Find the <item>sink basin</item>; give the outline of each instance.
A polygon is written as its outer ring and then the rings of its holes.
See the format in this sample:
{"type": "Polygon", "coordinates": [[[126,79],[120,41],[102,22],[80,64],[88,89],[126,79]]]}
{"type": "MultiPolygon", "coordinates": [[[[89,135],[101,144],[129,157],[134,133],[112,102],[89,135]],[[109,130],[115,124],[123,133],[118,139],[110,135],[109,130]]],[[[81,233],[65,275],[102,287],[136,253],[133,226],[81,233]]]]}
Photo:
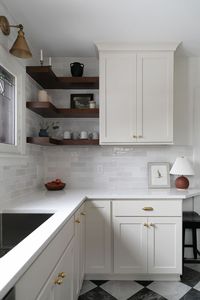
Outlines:
{"type": "Polygon", "coordinates": [[[15,246],[32,232],[49,218],[54,214],[46,213],[3,213],[1,214],[0,215],[0,258],[4,255],[15,246]]]}

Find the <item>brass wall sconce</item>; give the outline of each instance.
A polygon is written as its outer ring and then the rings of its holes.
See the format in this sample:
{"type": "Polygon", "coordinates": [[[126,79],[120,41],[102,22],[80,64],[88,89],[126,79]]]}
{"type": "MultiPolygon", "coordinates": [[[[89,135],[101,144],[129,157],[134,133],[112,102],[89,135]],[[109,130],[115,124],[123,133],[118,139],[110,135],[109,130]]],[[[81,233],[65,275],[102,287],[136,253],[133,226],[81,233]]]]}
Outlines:
{"type": "Polygon", "coordinates": [[[0,27],[4,35],[9,35],[10,33],[10,28],[12,27],[17,28],[19,29],[17,38],[16,39],[13,45],[9,51],[11,54],[17,57],[22,58],[31,58],[32,56],[32,54],[26,41],[23,30],[23,26],[22,24],[16,25],[10,25],[6,17],[4,16],[0,16],[0,27]]]}

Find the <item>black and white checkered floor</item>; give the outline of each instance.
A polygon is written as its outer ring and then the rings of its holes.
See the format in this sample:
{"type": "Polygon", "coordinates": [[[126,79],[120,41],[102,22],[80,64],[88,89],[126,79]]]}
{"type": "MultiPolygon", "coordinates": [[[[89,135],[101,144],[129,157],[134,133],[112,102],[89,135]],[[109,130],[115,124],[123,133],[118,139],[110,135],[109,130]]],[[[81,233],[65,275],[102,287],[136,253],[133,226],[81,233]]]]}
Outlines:
{"type": "Polygon", "coordinates": [[[169,282],[147,281],[95,281],[97,280],[89,281],[84,281],[80,295],[78,300],[146,300],[180,300],[189,300],[191,299],[200,300],[200,264],[187,264],[185,268],[183,276],[181,282],[169,282]]]}

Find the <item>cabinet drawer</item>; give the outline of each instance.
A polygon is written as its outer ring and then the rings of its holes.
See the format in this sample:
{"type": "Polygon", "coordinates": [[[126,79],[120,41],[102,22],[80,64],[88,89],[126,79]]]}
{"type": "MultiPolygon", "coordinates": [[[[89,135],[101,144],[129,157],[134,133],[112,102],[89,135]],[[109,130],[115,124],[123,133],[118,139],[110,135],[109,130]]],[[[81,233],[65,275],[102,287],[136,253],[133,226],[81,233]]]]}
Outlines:
{"type": "Polygon", "coordinates": [[[64,251],[67,246],[73,237],[74,235],[74,217],[72,217],[64,226],[46,248],[39,256],[31,266],[24,274],[16,284],[16,300],[20,300],[25,299],[32,300],[36,299],[39,292],[44,285],[47,279],[56,265],[64,251]]]}
{"type": "Polygon", "coordinates": [[[163,199],[155,200],[141,200],[137,199],[139,200],[127,200],[113,201],[113,216],[181,216],[182,214],[182,201],[180,200],[161,200],[163,199]]]}

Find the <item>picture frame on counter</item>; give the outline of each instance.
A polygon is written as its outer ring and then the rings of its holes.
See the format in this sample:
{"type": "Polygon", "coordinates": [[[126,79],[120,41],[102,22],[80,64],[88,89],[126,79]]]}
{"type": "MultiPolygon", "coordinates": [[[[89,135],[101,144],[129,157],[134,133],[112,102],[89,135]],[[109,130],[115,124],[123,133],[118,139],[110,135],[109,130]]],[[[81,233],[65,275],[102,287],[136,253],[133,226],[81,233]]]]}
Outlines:
{"type": "Polygon", "coordinates": [[[153,189],[166,188],[170,188],[170,176],[169,172],[170,168],[170,164],[167,162],[149,162],[148,165],[148,187],[153,189]]]}
{"type": "Polygon", "coordinates": [[[94,97],[94,95],[92,94],[71,94],[71,108],[84,109],[88,109],[90,106],[90,101],[93,101],[94,97]]]}

